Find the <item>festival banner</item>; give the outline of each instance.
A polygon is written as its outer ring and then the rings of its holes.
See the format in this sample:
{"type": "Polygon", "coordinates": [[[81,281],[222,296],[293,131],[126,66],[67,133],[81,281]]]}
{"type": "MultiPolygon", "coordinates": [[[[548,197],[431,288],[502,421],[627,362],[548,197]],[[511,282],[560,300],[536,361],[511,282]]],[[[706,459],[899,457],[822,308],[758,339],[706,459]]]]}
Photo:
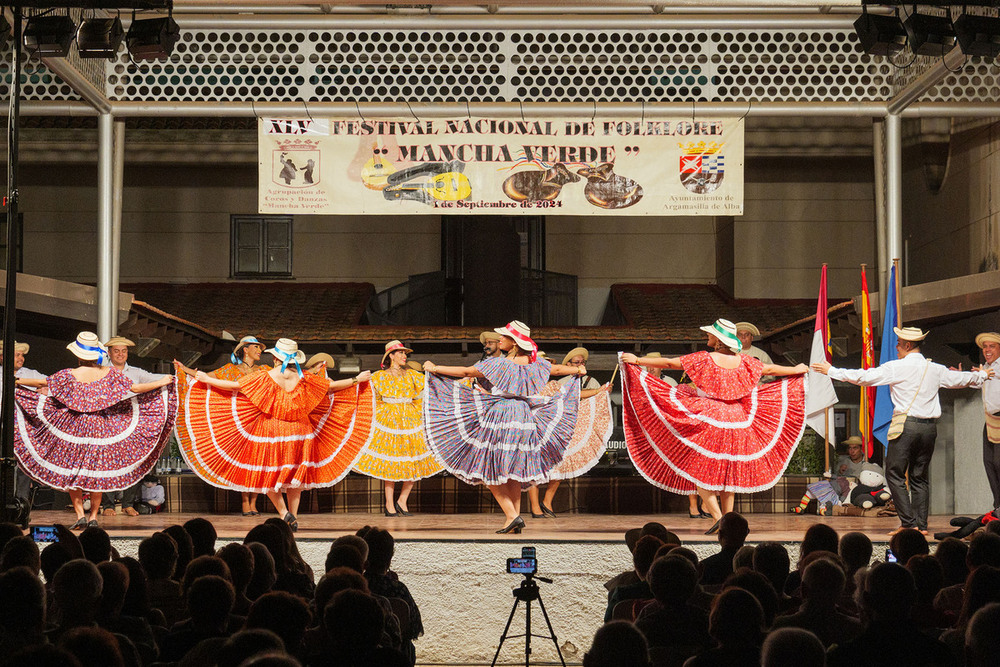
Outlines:
{"type": "Polygon", "coordinates": [[[412,118],[368,120],[354,118],[259,119],[259,212],[263,214],[338,214],[413,215],[465,213],[507,215],[618,215],[697,216],[742,215],[744,202],[744,126],[742,118],[659,119],[622,117],[536,120],[472,117],[419,120],[412,118]]]}

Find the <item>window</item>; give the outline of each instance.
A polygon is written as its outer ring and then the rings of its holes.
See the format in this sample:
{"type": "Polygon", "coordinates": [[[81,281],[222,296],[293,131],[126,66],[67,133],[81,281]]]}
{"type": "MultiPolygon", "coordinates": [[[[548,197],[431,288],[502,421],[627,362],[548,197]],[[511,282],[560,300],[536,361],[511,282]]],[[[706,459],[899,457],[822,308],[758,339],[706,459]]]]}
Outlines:
{"type": "Polygon", "coordinates": [[[292,278],[292,216],[231,215],[231,267],[230,278],[250,278],[266,277],[275,278],[292,278]]]}

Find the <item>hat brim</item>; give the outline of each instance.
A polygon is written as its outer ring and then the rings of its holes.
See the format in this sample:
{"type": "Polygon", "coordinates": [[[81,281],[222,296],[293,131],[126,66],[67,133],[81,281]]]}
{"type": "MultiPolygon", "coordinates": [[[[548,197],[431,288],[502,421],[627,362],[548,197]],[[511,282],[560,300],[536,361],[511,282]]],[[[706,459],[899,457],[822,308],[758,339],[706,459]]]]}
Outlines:
{"type": "Polygon", "coordinates": [[[534,349],[530,343],[525,341],[520,340],[511,335],[509,331],[504,328],[495,328],[494,332],[498,334],[502,337],[510,338],[516,346],[523,350],[530,352],[534,351],[534,349]]]}
{"type": "Polygon", "coordinates": [[[750,333],[754,336],[760,336],[761,334],[759,330],[756,326],[751,323],[747,322],[739,322],[734,326],[736,326],[737,334],[741,331],[746,331],[750,333]]]}
{"type": "Polygon", "coordinates": [[[976,336],[975,341],[976,344],[981,350],[987,342],[992,342],[1000,344],[1000,334],[993,332],[985,332],[987,333],[982,333],[976,336]]]}
{"type": "Polygon", "coordinates": [[[380,366],[383,366],[387,357],[393,353],[401,351],[405,352],[408,354],[412,354],[413,350],[409,348],[403,347],[397,347],[399,348],[394,348],[385,352],[380,363],[380,366]]]}
{"type": "Polygon", "coordinates": [[[76,341],[73,341],[65,347],[75,356],[79,359],[86,361],[98,361],[102,356],[101,352],[85,350],[77,345],[76,341]]]}
{"type": "Polygon", "coordinates": [[[578,356],[582,356],[585,362],[589,360],[589,351],[582,347],[578,347],[571,350],[566,354],[562,361],[562,365],[566,365],[572,358],[578,356]]]}
{"type": "Polygon", "coordinates": [[[909,334],[904,332],[904,330],[898,327],[893,327],[893,330],[896,335],[898,339],[903,340],[910,342],[919,342],[924,340],[930,332],[922,332],[922,336],[913,336],[909,334]]]}
{"type": "Polygon", "coordinates": [[[721,333],[711,325],[706,325],[698,328],[702,331],[718,339],[722,342],[726,344],[728,348],[737,353],[742,351],[742,342],[734,335],[730,335],[727,333],[721,333]]]}
{"type": "MultiPolygon", "coordinates": [[[[285,353],[275,348],[270,348],[265,351],[273,356],[277,359],[285,359],[285,353]]],[[[294,360],[300,364],[304,363],[306,359],[305,353],[301,350],[297,350],[294,356],[294,360]]],[[[251,345],[255,343],[247,343],[251,345]]]]}
{"type": "Polygon", "coordinates": [[[493,340],[494,341],[499,340],[500,334],[496,334],[496,332],[484,332],[480,334],[479,339],[480,344],[485,345],[487,341],[493,340]]]}

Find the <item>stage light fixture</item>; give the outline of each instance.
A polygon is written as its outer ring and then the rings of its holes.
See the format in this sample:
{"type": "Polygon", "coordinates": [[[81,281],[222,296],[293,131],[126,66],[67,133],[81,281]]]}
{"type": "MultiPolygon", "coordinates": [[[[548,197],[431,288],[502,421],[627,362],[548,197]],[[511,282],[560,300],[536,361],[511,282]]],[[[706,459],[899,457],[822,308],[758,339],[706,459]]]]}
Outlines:
{"type": "Polygon", "coordinates": [[[67,15],[48,15],[29,18],[23,34],[23,46],[29,53],[43,57],[65,57],[68,53],[71,44],[76,32],[76,26],[73,20],[67,15]]]}
{"type": "Polygon", "coordinates": [[[77,45],[79,55],[83,58],[100,58],[107,59],[114,58],[118,52],[124,37],[124,31],[120,17],[110,18],[92,18],[84,20],[80,25],[77,34],[77,45]]]}
{"type": "Polygon", "coordinates": [[[919,13],[915,11],[907,17],[904,22],[911,51],[916,55],[931,56],[943,56],[956,44],[956,35],[950,17],[919,13]]]}
{"type": "Polygon", "coordinates": [[[149,60],[164,59],[170,56],[176,43],[179,39],[180,35],[179,27],[171,16],[152,19],[133,20],[130,26],[125,39],[128,50],[133,60],[149,60]]]}
{"type": "Polygon", "coordinates": [[[953,23],[957,39],[963,53],[968,56],[978,56],[988,59],[993,59],[1000,55],[1000,18],[992,16],[987,16],[964,14],[953,23]]]}
{"type": "Polygon", "coordinates": [[[896,14],[892,15],[869,14],[865,10],[860,17],[853,23],[862,49],[865,53],[870,55],[891,56],[903,49],[907,39],[907,32],[902,22],[896,14]]]}

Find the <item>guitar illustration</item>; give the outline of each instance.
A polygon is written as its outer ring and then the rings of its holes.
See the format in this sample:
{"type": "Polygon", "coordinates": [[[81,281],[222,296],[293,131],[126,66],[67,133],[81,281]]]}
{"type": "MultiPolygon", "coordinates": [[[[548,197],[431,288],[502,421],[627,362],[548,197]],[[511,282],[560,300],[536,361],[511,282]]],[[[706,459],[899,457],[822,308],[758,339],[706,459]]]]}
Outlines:
{"type": "Polygon", "coordinates": [[[456,201],[468,199],[472,193],[471,183],[463,171],[466,163],[456,160],[449,162],[431,162],[407,168],[390,174],[387,178],[387,185],[382,191],[386,200],[412,200],[430,204],[434,201],[456,201]],[[427,180],[413,181],[423,177],[427,180]]]}
{"type": "Polygon", "coordinates": [[[362,183],[368,188],[374,190],[384,190],[388,183],[388,177],[396,172],[396,167],[387,157],[390,149],[378,142],[372,146],[372,157],[362,166],[361,175],[362,183]]]}

